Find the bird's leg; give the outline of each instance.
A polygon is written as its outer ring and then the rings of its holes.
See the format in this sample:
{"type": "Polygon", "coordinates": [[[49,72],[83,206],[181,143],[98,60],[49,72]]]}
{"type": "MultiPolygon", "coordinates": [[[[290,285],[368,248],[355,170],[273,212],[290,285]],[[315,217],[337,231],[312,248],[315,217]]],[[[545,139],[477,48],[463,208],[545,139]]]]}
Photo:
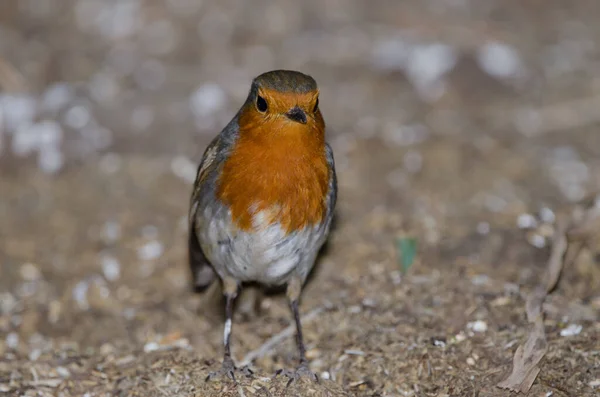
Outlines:
{"type": "MultiPolygon", "coordinates": [[[[233,311],[233,304],[237,294],[238,286],[234,280],[224,280],[224,293],[226,300],[225,316],[226,316],[224,328],[223,340],[224,346],[224,353],[222,366],[220,370],[210,373],[205,380],[208,381],[219,377],[226,376],[236,382],[234,373],[237,368],[236,368],[231,355],[230,342],[231,338],[233,311]]],[[[252,375],[252,371],[245,366],[242,371],[245,375],[249,376],[252,375]]]]}
{"type": "Polygon", "coordinates": [[[316,374],[310,370],[308,361],[306,357],[306,348],[304,342],[299,310],[299,299],[301,288],[301,281],[297,278],[293,278],[288,285],[287,293],[291,309],[296,326],[296,340],[299,353],[299,364],[295,371],[292,371],[281,369],[276,372],[276,376],[282,374],[290,378],[287,385],[288,386],[295,380],[297,380],[301,377],[308,377],[318,382],[319,380],[316,374]]]}

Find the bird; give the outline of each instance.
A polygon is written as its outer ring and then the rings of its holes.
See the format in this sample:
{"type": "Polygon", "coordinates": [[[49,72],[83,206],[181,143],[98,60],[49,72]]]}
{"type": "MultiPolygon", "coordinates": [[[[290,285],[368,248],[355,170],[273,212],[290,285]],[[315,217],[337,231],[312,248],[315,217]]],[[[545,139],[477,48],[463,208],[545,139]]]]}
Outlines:
{"type": "Polygon", "coordinates": [[[318,377],[309,369],[299,312],[299,301],[304,284],[315,263],[318,253],[329,236],[337,197],[337,180],[333,152],[325,137],[325,122],[319,106],[319,89],[314,77],[295,70],[271,70],[252,79],[247,99],[231,120],[206,148],[198,166],[189,206],[189,226],[188,255],[195,288],[203,290],[219,278],[225,300],[225,321],[223,334],[224,354],[221,368],[207,375],[206,381],[226,376],[236,382],[234,372],[241,369],[247,376],[249,368],[240,369],[235,366],[231,353],[233,303],[244,283],[253,283],[273,287],[284,287],[295,324],[299,362],[295,370],[279,370],[275,373],[290,377],[289,383],[306,375],[318,382],[318,377]]]}

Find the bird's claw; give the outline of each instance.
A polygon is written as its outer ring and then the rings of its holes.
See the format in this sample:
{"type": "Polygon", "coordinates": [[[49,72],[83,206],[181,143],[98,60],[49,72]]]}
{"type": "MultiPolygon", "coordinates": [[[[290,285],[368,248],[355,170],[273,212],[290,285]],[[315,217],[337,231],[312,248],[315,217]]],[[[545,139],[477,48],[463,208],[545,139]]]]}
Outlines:
{"type": "Polygon", "coordinates": [[[235,373],[236,371],[247,377],[253,376],[253,372],[247,365],[238,369],[234,364],[232,358],[225,358],[221,367],[219,370],[209,373],[205,380],[207,382],[220,378],[226,377],[232,380],[237,384],[237,381],[235,377],[235,373]]]}
{"type": "Polygon", "coordinates": [[[286,388],[290,386],[293,382],[298,380],[301,378],[308,378],[315,382],[319,383],[319,379],[317,375],[313,372],[309,368],[308,364],[303,362],[294,370],[280,369],[275,373],[275,377],[282,375],[287,377],[290,379],[287,383],[286,388]]]}

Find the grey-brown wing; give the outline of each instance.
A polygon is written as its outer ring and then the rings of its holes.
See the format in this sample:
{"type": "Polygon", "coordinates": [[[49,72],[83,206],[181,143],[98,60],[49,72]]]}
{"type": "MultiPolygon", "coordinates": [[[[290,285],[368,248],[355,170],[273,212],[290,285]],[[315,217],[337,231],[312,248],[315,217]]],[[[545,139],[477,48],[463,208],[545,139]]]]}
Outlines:
{"type": "Polygon", "coordinates": [[[330,170],[329,184],[327,198],[327,212],[326,217],[330,220],[333,216],[334,211],[337,199],[337,178],[335,168],[335,163],[332,149],[328,143],[326,143],[326,159],[328,163],[330,170]]]}
{"type": "Polygon", "coordinates": [[[196,231],[196,213],[200,200],[202,184],[206,181],[206,178],[212,168],[215,167],[217,154],[220,142],[220,138],[218,135],[209,145],[205,151],[198,168],[196,178],[190,200],[190,206],[188,216],[188,223],[189,227],[188,236],[188,257],[190,269],[192,273],[194,287],[198,290],[202,290],[209,286],[215,279],[216,275],[210,263],[206,257],[200,245],[196,231]]]}

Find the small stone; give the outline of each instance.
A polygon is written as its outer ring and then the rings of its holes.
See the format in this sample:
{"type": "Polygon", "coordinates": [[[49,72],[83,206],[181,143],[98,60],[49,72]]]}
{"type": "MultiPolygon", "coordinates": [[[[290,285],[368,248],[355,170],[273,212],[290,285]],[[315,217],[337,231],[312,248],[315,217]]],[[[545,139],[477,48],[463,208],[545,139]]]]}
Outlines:
{"type": "Polygon", "coordinates": [[[481,320],[476,320],[478,321],[471,322],[467,324],[467,328],[475,332],[481,333],[487,331],[488,328],[487,323],[481,320]]]}
{"type": "Polygon", "coordinates": [[[467,337],[466,337],[465,333],[461,331],[461,332],[458,333],[455,337],[456,342],[461,342],[465,340],[466,340],[467,337]]]}
{"type": "Polygon", "coordinates": [[[62,167],[64,163],[64,156],[62,152],[56,148],[51,147],[40,150],[38,157],[38,166],[41,170],[47,174],[54,174],[59,171],[62,167]]]}
{"type": "Polygon", "coordinates": [[[197,165],[195,164],[185,156],[176,156],[171,162],[171,169],[174,174],[179,178],[185,182],[189,184],[193,184],[196,178],[197,169],[197,165]]]}
{"type": "Polygon", "coordinates": [[[64,120],[65,124],[70,127],[74,129],[81,129],[90,123],[92,117],[89,109],[82,105],[77,105],[72,107],[65,113],[64,120]]]}
{"type": "Polygon", "coordinates": [[[401,284],[402,279],[402,275],[400,271],[396,270],[390,273],[390,278],[392,282],[393,285],[397,286],[401,284]]]}
{"type": "Polygon", "coordinates": [[[85,280],[82,280],[75,285],[72,292],[73,298],[78,305],[83,311],[89,309],[89,304],[87,299],[87,295],[89,287],[89,283],[85,280]]]}
{"type": "Polygon", "coordinates": [[[541,235],[537,233],[529,233],[527,236],[527,241],[533,246],[540,249],[545,247],[546,243],[546,239],[541,235]]]}
{"type": "Polygon", "coordinates": [[[138,249],[138,257],[142,260],[146,261],[150,261],[159,258],[162,254],[164,249],[162,243],[156,240],[148,242],[138,249]]]}
{"type": "Polygon", "coordinates": [[[196,116],[197,117],[207,117],[222,109],[225,105],[227,99],[224,91],[217,83],[205,83],[197,88],[190,98],[190,103],[191,109],[196,116]]]}
{"type": "Polygon", "coordinates": [[[575,324],[571,324],[566,328],[562,329],[559,334],[563,337],[566,337],[575,336],[581,333],[583,327],[581,325],[575,324]]]}
{"type": "Polygon", "coordinates": [[[473,366],[477,363],[475,361],[472,357],[468,357],[466,361],[468,365],[473,366]]]}
{"type": "Polygon", "coordinates": [[[19,335],[14,332],[10,332],[6,337],[6,346],[9,348],[14,350],[18,348],[19,342],[19,335]]]}
{"type": "Polygon", "coordinates": [[[42,275],[38,268],[33,264],[31,263],[26,263],[21,266],[20,271],[21,277],[26,281],[34,281],[38,280],[42,278],[42,275]]]}
{"type": "Polygon", "coordinates": [[[60,366],[56,368],[56,370],[57,374],[63,378],[69,378],[71,374],[70,375],[70,371],[67,368],[60,366]]]}
{"type": "Polygon", "coordinates": [[[28,357],[30,361],[35,361],[40,357],[42,353],[40,349],[34,349],[29,353],[28,357]]]}
{"type": "Polygon", "coordinates": [[[483,235],[487,235],[490,231],[490,224],[487,222],[479,222],[476,229],[479,234],[483,235]]]}
{"type": "Polygon", "coordinates": [[[156,351],[160,349],[160,345],[156,342],[149,342],[144,345],[144,352],[148,353],[151,352],[156,351]]]}
{"type": "Polygon", "coordinates": [[[537,222],[536,218],[532,215],[527,213],[524,213],[518,216],[517,223],[518,227],[522,229],[531,229],[536,227],[537,226],[537,222]]]}
{"type": "Polygon", "coordinates": [[[107,221],[104,225],[101,233],[103,240],[107,243],[114,243],[120,238],[121,234],[121,228],[118,222],[114,221],[107,221]]]}
{"type": "Polygon", "coordinates": [[[509,78],[516,77],[522,72],[523,66],[518,53],[514,48],[504,43],[493,41],[486,44],[478,50],[476,57],[480,68],[490,75],[496,78],[509,78]]]}
{"type": "Polygon", "coordinates": [[[588,385],[593,388],[600,387],[600,378],[598,379],[596,379],[589,382],[588,385]]]}
{"type": "Polygon", "coordinates": [[[489,276],[485,275],[476,275],[471,278],[471,282],[473,285],[477,285],[477,286],[489,284],[490,281],[489,276]]]}
{"type": "Polygon", "coordinates": [[[7,314],[11,313],[16,306],[17,304],[17,300],[11,293],[7,292],[2,292],[4,293],[0,293],[0,312],[3,314],[7,314]]]}
{"type": "Polygon", "coordinates": [[[120,276],[120,265],[119,261],[115,258],[107,255],[102,257],[101,262],[103,273],[105,277],[108,281],[113,281],[117,280],[120,276]]]}
{"type": "Polygon", "coordinates": [[[540,211],[539,215],[541,220],[546,223],[554,223],[554,222],[556,218],[555,214],[551,209],[547,207],[543,207],[540,211]]]}
{"type": "Polygon", "coordinates": [[[353,305],[353,306],[348,307],[347,311],[351,314],[357,314],[361,312],[362,310],[361,306],[357,305],[353,305]]]}

